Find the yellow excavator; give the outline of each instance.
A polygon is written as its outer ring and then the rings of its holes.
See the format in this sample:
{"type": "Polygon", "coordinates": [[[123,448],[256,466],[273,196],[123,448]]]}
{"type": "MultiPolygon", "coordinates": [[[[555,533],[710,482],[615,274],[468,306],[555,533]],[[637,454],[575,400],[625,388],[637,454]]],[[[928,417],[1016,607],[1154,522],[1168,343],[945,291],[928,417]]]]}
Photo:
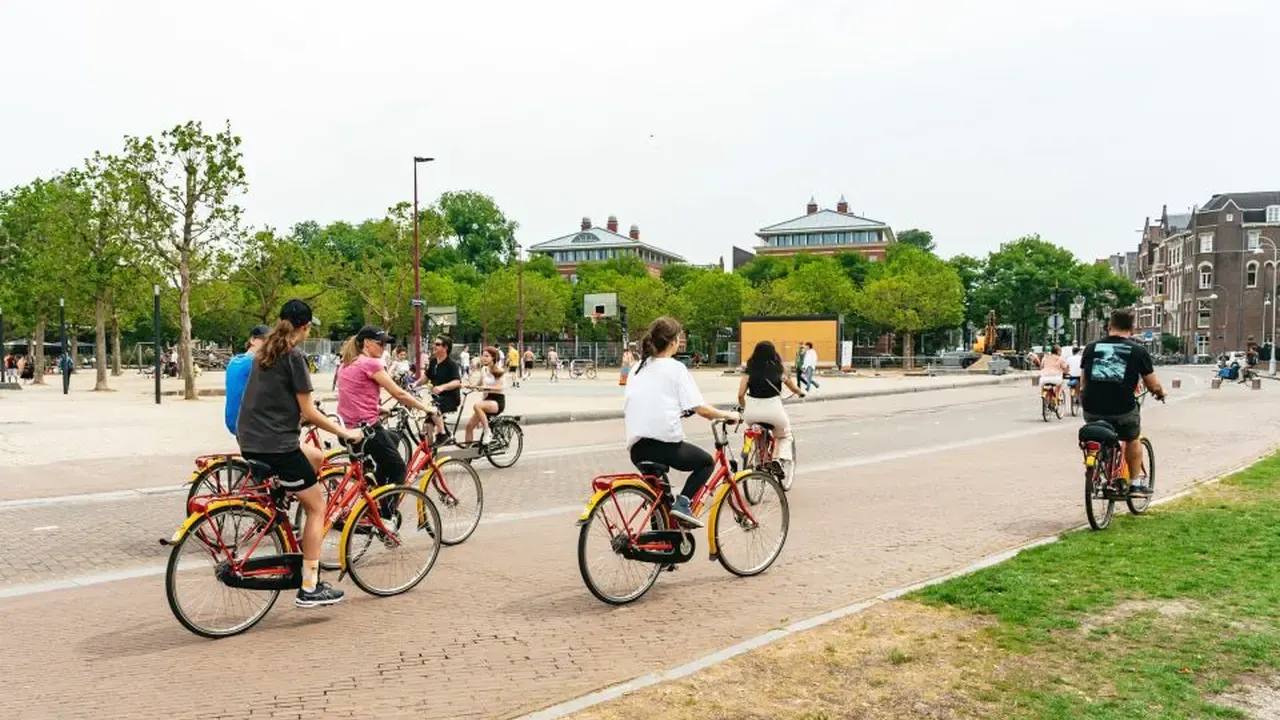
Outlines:
{"type": "Polygon", "coordinates": [[[990,363],[990,356],[1013,349],[1014,328],[1008,325],[1002,326],[997,324],[997,313],[993,310],[988,313],[986,325],[982,333],[978,335],[971,351],[981,356],[967,368],[972,372],[978,372],[986,370],[990,363]]]}

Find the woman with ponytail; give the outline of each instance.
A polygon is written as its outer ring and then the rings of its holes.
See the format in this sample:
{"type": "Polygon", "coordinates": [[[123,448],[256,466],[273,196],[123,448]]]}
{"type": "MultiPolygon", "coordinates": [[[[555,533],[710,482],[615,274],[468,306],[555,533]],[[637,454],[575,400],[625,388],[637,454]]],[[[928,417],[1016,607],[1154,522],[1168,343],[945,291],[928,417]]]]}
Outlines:
{"type": "Polygon", "coordinates": [[[630,374],[625,391],[624,411],[630,458],[633,463],[650,462],[659,463],[689,474],[684,486],[672,507],[671,514],[690,527],[702,527],[703,523],[694,516],[691,506],[692,498],[710,477],[714,469],[714,459],[707,451],[685,441],[682,420],[685,413],[693,413],[710,420],[740,421],[737,413],[723,412],[705,403],[688,369],[673,357],[678,351],[682,329],[677,320],[662,316],[651,323],[641,342],[641,360],[630,374]]]}
{"type": "Polygon", "coordinates": [[[284,489],[295,494],[305,511],[306,519],[302,534],[304,577],[295,602],[298,607],[312,607],[337,603],[342,600],[343,592],[318,581],[318,570],[324,523],[325,496],[318,484],[317,471],[323,456],[309,457],[299,440],[302,420],[351,442],[362,440],[361,431],[341,428],[316,408],[312,399],[313,390],[307,359],[297,346],[308,334],[315,321],[310,307],[302,300],[294,299],[285,303],[274,328],[270,331],[257,355],[244,392],[237,423],[237,438],[243,458],[268,464],[284,489]]]}

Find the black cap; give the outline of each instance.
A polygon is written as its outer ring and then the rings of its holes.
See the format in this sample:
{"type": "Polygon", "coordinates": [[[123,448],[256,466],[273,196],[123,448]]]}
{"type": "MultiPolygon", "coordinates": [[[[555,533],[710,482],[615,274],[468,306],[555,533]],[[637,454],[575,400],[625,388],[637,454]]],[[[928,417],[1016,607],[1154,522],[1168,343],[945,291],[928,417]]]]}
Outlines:
{"type": "Polygon", "coordinates": [[[256,338],[261,338],[267,336],[269,333],[269,328],[265,325],[256,325],[250,330],[249,336],[251,339],[256,338]]]}
{"type": "Polygon", "coordinates": [[[359,330],[355,337],[357,344],[361,343],[367,339],[372,339],[385,345],[391,341],[391,337],[384,331],[378,327],[370,325],[366,325],[359,330]]]}
{"type": "Polygon", "coordinates": [[[288,320],[295,328],[310,324],[317,326],[321,324],[318,319],[313,316],[312,309],[307,303],[299,299],[291,299],[285,303],[280,312],[279,318],[283,320],[288,320]]]}

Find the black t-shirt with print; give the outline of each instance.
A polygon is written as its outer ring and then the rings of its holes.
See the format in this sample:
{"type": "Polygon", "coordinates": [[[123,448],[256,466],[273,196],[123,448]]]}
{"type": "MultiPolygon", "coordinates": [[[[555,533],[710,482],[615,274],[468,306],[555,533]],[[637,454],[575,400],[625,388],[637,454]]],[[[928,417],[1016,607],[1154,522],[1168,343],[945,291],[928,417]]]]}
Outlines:
{"type": "Polygon", "coordinates": [[[1115,336],[1109,336],[1088,345],[1083,352],[1081,373],[1086,380],[1081,405],[1086,413],[1104,416],[1118,416],[1130,412],[1136,407],[1135,390],[1142,377],[1154,372],[1152,358],[1146,349],[1126,338],[1115,336]]]}

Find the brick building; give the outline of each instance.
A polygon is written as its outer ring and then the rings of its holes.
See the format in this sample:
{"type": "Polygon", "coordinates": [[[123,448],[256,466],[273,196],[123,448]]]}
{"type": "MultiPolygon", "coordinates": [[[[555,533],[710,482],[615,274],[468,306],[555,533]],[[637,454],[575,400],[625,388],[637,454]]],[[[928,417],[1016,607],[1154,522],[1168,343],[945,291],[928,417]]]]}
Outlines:
{"type": "Polygon", "coordinates": [[[1185,353],[1200,355],[1216,355],[1226,351],[1243,350],[1250,341],[1264,343],[1274,338],[1275,298],[1278,285],[1276,261],[1280,259],[1280,191],[1217,194],[1187,215],[1169,215],[1166,208],[1158,222],[1146,222],[1139,248],[1137,280],[1143,294],[1136,307],[1139,335],[1152,334],[1151,344],[1155,347],[1162,332],[1182,338],[1185,353]]]}
{"type": "Polygon", "coordinates": [[[833,254],[840,252],[859,252],[873,261],[883,260],[887,246],[895,241],[893,232],[887,224],[850,213],[848,203],[842,195],[835,209],[820,209],[813,197],[808,203],[805,215],[762,228],[756,234],[761,241],[756,250],[757,255],[792,255],[800,253],[833,254]]]}
{"type": "Polygon", "coordinates": [[[610,215],[605,228],[595,227],[589,217],[584,217],[578,232],[533,245],[529,249],[529,253],[550,256],[561,274],[576,282],[577,264],[583,262],[601,262],[615,258],[629,256],[639,258],[655,277],[660,276],[662,266],[671,263],[685,262],[681,256],[641,241],[639,225],[632,224],[628,235],[619,235],[617,217],[610,215]]]}

